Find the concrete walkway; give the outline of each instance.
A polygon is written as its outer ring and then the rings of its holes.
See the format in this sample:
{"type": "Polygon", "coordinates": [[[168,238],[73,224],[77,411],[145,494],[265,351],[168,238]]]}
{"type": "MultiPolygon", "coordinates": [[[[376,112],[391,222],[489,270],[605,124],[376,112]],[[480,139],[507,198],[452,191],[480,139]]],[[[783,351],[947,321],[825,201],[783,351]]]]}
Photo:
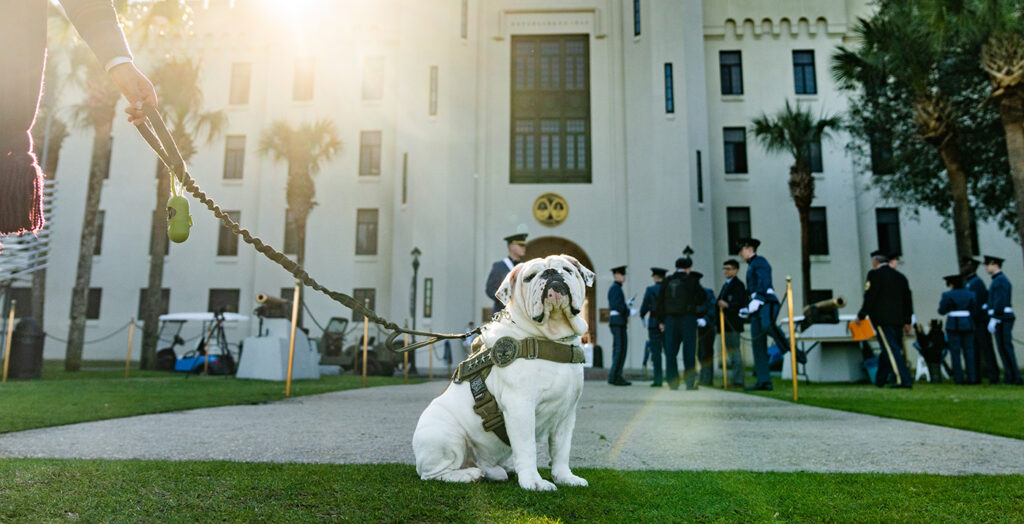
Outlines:
{"type": "MultiPolygon", "coordinates": [[[[642,382],[626,388],[615,388],[603,382],[586,382],[574,438],[571,466],[629,469],[854,472],[908,472],[954,474],[1024,474],[1024,441],[922,424],[799,405],[760,397],[706,388],[693,392],[652,389],[642,382]]],[[[380,387],[296,398],[263,405],[230,406],[102,421],[0,435],[0,457],[29,457],[196,460],[321,463],[413,463],[411,437],[420,413],[447,383],[433,382],[407,386],[380,387]]]]}

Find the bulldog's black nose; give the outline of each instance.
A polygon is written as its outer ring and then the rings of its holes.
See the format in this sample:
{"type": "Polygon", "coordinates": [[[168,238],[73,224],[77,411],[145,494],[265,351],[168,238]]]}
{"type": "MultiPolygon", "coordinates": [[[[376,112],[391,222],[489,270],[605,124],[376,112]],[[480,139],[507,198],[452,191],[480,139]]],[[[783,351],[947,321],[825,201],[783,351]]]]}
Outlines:
{"type": "Polygon", "coordinates": [[[546,287],[554,291],[563,295],[569,295],[569,288],[567,284],[562,280],[556,280],[549,283],[546,287]]]}

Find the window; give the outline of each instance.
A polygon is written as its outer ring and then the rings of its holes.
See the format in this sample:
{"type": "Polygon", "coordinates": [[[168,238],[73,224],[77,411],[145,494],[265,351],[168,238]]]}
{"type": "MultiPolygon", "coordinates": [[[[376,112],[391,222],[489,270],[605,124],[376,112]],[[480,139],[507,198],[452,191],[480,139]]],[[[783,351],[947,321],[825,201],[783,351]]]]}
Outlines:
{"type": "MultiPolygon", "coordinates": [[[[14,302],[15,318],[19,319],[32,316],[32,289],[29,287],[10,287],[6,296],[3,300],[3,312],[2,317],[5,322],[10,316],[10,309],[12,302],[14,302]]],[[[2,336],[6,336],[5,332],[2,336]]]]}
{"type": "Polygon", "coordinates": [[[424,278],[423,298],[424,302],[423,307],[423,318],[432,318],[433,290],[433,278],[424,278]]]}
{"type": "Polygon", "coordinates": [[[511,183],[591,183],[589,73],[588,35],[546,35],[542,36],[512,36],[510,179],[511,183]]]}
{"type": "Polygon", "coordinates": [[[876,218],[879,249],[886,253],[902,253],[899,221],[899,214],[897,208],[876,208],[876,218]]]}
{"type": "Polygon", "coordinates": [[[741,239],[751,237],[750,207],[727,207],[727,226],[728,248],[730,254],[738,254],[739,250],[738,244],[741,239]]]}
{"type": "Polygon", "coordinates": [[[359,173],[361,176],[372,175],[380,175],[381,149],[381,144],[382,140],[380,131],[362,131],[360,135],[360,164],[359,173]]]}
{"type": "Polygon", "coordinates": [[[166,232],[166,208],[153,211],[151,226],[151,231],[149,248],[149,252],[152,256],[155,250],[155,240],[159,231],[164,231],[161,235],[165,241],[163,253],[165,256],[169,251],[170,242],[166,232]]]}
{"type": "Polygon", "coordinates": [[[100,309],[102,297],[102,288],[89,288],[87,296],[86,319],[91,320],[95,320],[100,318],[100,309]]]}
{"type": "Polygon", "coordinates": [[[725,173],[732,174],[739,174],[748,173],[746,147],[745,128],[739,127],[732,127],[723,129],[725,164],[725,173]]]}
{"type": "MultiPolygon", "coordinates": [[[[370,309],[374,311],[376,310],[375,301],[375,288],[355,288],[353,291],[353,297],[357,302],[365,305],[370,309]]],[[[352,311],[352,318],[353,322],[362,322],[364,318],[363,315],[354,310],[352,311]]]]}
{"type": "Polygon", "coordinates": [[[698,203],[704,203],[703,190],[703,184],[702,161],[702,155],[699,149],[696,153],[696,161],[697,183],[697,197],[698,203]]]}
{"type": "MultiPolygon", "coordinates": [[[[225,225],[223,221],[217,221],[220,224],[219,229],[217,253],[218,256],[237,256],[238,252],[238,237],[225,225]]],[[[237,223],[240,219],[240,211],[226,211],[232,221],[237,223]]]]}
{"type": "Polygon", "coordinates": [[[248,104],[249,98],[251,71],[251,63],[232,63],[230,86],[229,104],[234,105],[244,105],[248,104]]]}
{"type": "Polygon", "coordinates": [[[816,94],[814,54],[814,50],[793,50],[793,57],[794,78],[795,94],[816,94]]]}
{"type": "Polygon", "coordinates": [[[741,51],[719,51],[720,65],[721,89],[721,94],[726,95],[743,95],[742,65],[741,56],[741,51]]]}
{"type": "Polygon", "coordinates": [[[809,217],[809,253],[812,255],[829,255],[827,223],[826,207],[811,207],[809,217]]]}
{"type": "Polygon", "coordinates": [[[103,236],[105,227],[105,210],[98,210],[96,217],[96,231],[93,249],[93,255],[101,255],[102,251],[103,236]]]}
{"type": "Polygon", "coordinates": [[[364,59],[363,70],[362,99],[366,101],[372,101],[381,100],[383,96],[384,78],[384,61],[383,57],[367,57],[364,59]]]}
{"type": "Polygon", "coordinates": [[[461,0],[461,16],[460,37],[463,39],[467,39],[468,35],[468,0],[461,0]]]}
{"type": "Polygon", "coordinates": [[[226,137],[224,170],[223,179],[239,179],[243,178],[246,137],[243,135],[230,135],[226,137]]]}
{"type": "Polygon", "coordinates": [[[377,255],[378,217],[378,209],[357,209],[356,255],[377,255]]]}
{"type": "Polygon", "coordinates": [[[208,311],[213,313],[226,312],[238,313],[239,307],[240,289],[210,289],[208,300],[208,311]]]}
{"type": "Polygon", "coordinates": [[[438,101],[438,66],[431,66],[430,71],[430,84],[429,107],[429,116],[436,116],[438,111],[437,109],[438,101]]]}
{"type": "Polygon", "coordinates": [[[641,11],[640,0],[633,0],[634,33],[635,37],[641,35],[641,11]]]}
{"type": "Polygon", "coordinates": [[[673,68],[672,63],[664,63],[664,73],[665,77],[664,81],[665,85],[665,111],[670,114],[674,113],[674,100],[673,77],[673,68]]]}
{"type": "Polygon", "coordinates": [[[823,173],[823,164],[820,138],[809,145],[808,159],[812,173],[823,173]]]}
{"type": "Polygon", "coordinates": [[[312,101],[314,92],[314,62],[312,58],[304,58],[296,61],[293,86],[293,101],[312,101]]]}
{"type": "MultiPolygon", "coordinates": [[[[160,306],[158,311],[158,315],[161,315],[169,313],[169,306],[170,288],[162,288],[160,292],[160,306]]],[[[143,318],[144,306],[148,289],[142,287],[139,294],[139,302],[137,319],[143,318]]]]}
{"type": "Polygon", "coordinates": [[[284,241],[283,246],[285,254],[298,254],[299,248],[299,230],[291,219],[289,210],[286,210],[285,215],[284,241]]]}

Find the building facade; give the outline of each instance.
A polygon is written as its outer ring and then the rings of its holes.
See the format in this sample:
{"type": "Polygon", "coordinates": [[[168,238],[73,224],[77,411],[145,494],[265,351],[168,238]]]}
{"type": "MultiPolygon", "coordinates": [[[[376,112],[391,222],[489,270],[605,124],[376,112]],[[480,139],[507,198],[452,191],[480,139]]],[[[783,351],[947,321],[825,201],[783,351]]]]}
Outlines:
{"type": "MultiPolygon", "coordinates": [[[[278,247],[291,243],[285,217],[286,166],[257,151],[262,132],[277,119],[296,124],[327,117],[335,123],[344,146],[315,177],[317,206],[308,218],[306,269],[325,286],[366,299],[384,316],[412,324],[410,302],[414,285],[416,327],[453,333],[485,317],[490,304],[483,290],[490,263],[505,256],[504,235],[529,232],[528,257],[564,252],[576,255],[599,275],[586,310],[596,343],[609,348],[610,336],[601,314],[613,267],[628,263],[627,296],[642,297],[651,266],[669,267],[688,244],[707,287],[721,287],[720,268],[738,237],[751,235],[762,239],[761,253],[773,263],[776,290],[785,288],[785,275],[794,275],[795,303],[799,305],[799,224],[787,186],[790,158],[765,153],[748,131],[752,118],[779,110],[788,99],[819,113],[842,114],[849,98],[833,83],[828,63],[835,46],[849,43],[855,18],[869,14],[865,0],[677,0],[311,0],[283,3],[266,0],[211,0],[195,3],[194,37],[165,43],[201,60],[207,109],[223,109],[229,117],[225,134],[200,148],[190,168],[200,185],[253,232],[278,247]],[[415,285],[410,252],[421,250],[415,285]]],[[[870,251],[880,247],[903,252],[919,319],[935,318],[943,275],[956,270],[955,244],[936,216],[924,211],[919,218],[878,196],[860,162],[846,154],[847,136],[839,133],[815,149],[817,193],[812,220],[814,297],[844,296],[858,308],[870,251]]],[[[110,175],[102,192],[103,240],[92,274],[93,296],[87,341],[109,333],[136,316],[148,273],[150,216],[164,205],[155,201],[155,158],[126,121],[115,123],[110,175]]],[[[282,294],[293,282],[287,273],[222,231],[213,216],[194,202],[192,238],[169,249],[164,277],[170,311],[203,311],[221,304],[245,314],[254,308],[256,293],[282,294]]],[[[47,291],[47,332],[66,334],[91,145],[90,132],[78,131],[65,141],[61,154],[47,291]]],[[[1019,249],[993,225],[981,224],[978,237],[984,251],[1014,260],[1019,249]]],[[[311,315],[321,324],[334,315],[353,319],[352,313],[313,292],[306,295],[311,315]]],[[[627,366],[639,368],[646,332],[634,320],[627,366]]],[[[123,344],[87,344],[85,359],[118,358],[123,344]]],[[[46,344],[46,358],[61,358],[65,345],[51,338],[46,344]]],[[[255,320],[231,328],[231,338],[255,333],[255,320]]],[[[152,52],[136,60],[143,70],[160,59],[152,52]]],[[[1020,264],[1006,264],[1012,281],[1020,264]]]]}

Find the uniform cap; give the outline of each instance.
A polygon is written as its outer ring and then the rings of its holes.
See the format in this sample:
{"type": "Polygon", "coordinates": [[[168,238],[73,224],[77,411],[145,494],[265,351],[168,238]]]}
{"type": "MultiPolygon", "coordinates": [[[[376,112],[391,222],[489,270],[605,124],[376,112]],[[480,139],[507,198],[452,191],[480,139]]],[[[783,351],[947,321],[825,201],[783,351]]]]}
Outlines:
{"type": "Polygon", "coordinates": [[[943,277],[947,284],[952,286],[955,288],[959,288],[963,286],[963,276],[959,274],[949,275],[943,277]]]}
{"type": "Polygon", "coordinates": [[[984,255],[984,262],[987,266],[987,264],[996,264],[1001,266],[1005,259],[996,256],[984,255]]]}
{"type": "Polygon", "coordinates": [[[871,257],[877,259],[885,261],[889,260],[889,254],[879,249],[872,252],[870,254],[871,257]]]}
{"type": "Polygon", "coordinates": [[[748,246],[753,248],[756,250],[759,246],[761,242],[755,238],[746,237],[739,239],[737,243],[739,248],[748,247],[748,246]]]}
{"type": "Polygon", "coordinates": [[[526,244],[527,233],[520,233],[505,237],[504,239],[507,243],[509,245],[513,244],[524,245],[526,244]]]}
{"type": "Polygon", "coordinates": [[[627,266],[625,265],[621,265],[623,266],[619,266],[612,268],[611,269],[612,273],[614,274],[618,273],[619,274],[625,275],[627,266]]]}
{"type": "Polygon", "coordinates": [[[652,276],[656,276],[665,277],[667,273],[667,269],[658,267],[653,267],[651,268],[652,274],[652,276]]]}
{"type": "Polygon", "coordinates": [[[692,259],[688,257],[679,257],[675,262],[675,267],[679,269],[684,269],[692,267],[693,263],[692,259]]]}

